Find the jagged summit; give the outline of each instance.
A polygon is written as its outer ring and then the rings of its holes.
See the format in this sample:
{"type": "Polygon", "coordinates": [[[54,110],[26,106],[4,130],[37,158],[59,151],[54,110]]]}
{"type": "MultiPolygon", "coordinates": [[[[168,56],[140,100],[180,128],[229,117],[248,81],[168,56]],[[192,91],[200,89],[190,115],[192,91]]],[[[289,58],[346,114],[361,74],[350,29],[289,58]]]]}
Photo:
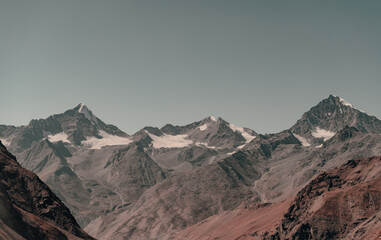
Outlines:
{"type": "Polygon", "coordinates": [[[86,118],[92,122],[92,123],[97,124],[98,122],[97,118],[88,107],[84,104],[81,103],[74,109],[78,109],[78,113],[80,113],[84,114],[86,118]]]}
{"type": "Polygon", "coordinates": [[[330,95],[329,97],[321,101],[307,112],[303,114],[302,118],[290,129],[293,133],[298,135],[299,139],[307,140],[305,145],[312,144],[312,143],[321,144],[329,139],[346,126],[355,127],[362,132],[368,132],[381,133],[381,120],[367,114],[362,111],[355,108],[349,102],[338,96],[330,95]]]}
{"type": "Polygon", "coordinates": [[[207,118],[213,121],[218,121],[220,118],[217,119],[215,116],[210,116],[207,118]]]}
{"type": "Polygon", "coordinates": [[[336,104],[339,104],[343,106],[348,107],[361,112],[365,114],[370,115],[361,110],[355,107],[353,107],[355,106],[343,98],[339,96],[330,94],[329,98],[333,99],[336,104]]]}
{"type": "Polygon", "coordinates": [[[78,104],[76,108],[78,108],[78,112],[80,113],[84,113],[87,112],[88,113],[90,111],[86,105],[82,103],[78,104]]]}
{"type": "Polygon", "coordinates": [[[100,146],[103,144],[110,145],[129,142],[126,138],[128,135],[116,127],[112,125],[104,123],[101,119],[97,118],[87,106],[82,103],[62,113],[54,114],[45,119],[38,119],[31,120],[27,126],[20,127],[16,134],[11,134],[12,126],[0,132],[0,137],[6,145],[10,145],[10,150],[16,153],[24,150],[30,147],[33,142],[37,142],[46,139],[53,143],[62,141],[63,143],[75,146],[89,146],[93,148],[95,146],[100,146]],[[103,143],[101,144],[99,139],[104,139],[103,143]]]}
{"type": "Polygon", "coordinates": [[[199,121],[182,126],[167,124],[161,128],[153,127],[146,127],[134,134],[134,137],[140,142],[143,138],[147,146],[147,143],[152,143],[154,148],[172,148],[176,147],[179,148],[192,146],[205,147],[211,149],[228,149],[232,150],[236,147],[242,147],[253,139],[258,135],[252,130],[247,128],[239,127],[226,121],[220,117],[209,116],[199,121]]]}
{"type": "Polygon", "coordinates": [[[344,99],[338,96],[334,95],[330,95],[331,98],[331,96],[335,98],[339,98],[339,100],[343,105],[348,106],[353,108],[353,105],[344,99]]]}
{"type": "Polygon", "coordinates": [[[213,123],[224,122],[225,120],[220,117],[218,117],[211,115],[212,116],[208,116],[204,118],[200,121],[198,121],[202,124],[208,122],[213,123]]]}

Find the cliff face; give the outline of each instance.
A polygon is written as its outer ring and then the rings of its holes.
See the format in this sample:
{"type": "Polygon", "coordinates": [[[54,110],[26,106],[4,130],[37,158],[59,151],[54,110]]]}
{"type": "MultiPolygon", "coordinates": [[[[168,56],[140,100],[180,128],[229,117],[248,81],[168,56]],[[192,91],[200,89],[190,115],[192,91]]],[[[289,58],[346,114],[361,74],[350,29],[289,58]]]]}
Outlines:
{"type": "Polygon", "coordinates": [[[0,235],[6,239],[93,239],[81,229],[69,210],[47,186],[33,173],[21,167],[17,162],[15,157],[7,151],[5,147],[0,143],[0,227],[0,235]]]}

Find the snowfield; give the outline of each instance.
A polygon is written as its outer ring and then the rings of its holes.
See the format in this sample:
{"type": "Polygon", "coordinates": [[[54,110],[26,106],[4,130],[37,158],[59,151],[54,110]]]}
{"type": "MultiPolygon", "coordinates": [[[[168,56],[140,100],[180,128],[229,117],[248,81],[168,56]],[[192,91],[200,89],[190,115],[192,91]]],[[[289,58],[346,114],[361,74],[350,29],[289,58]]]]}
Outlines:
{"type": "Polygon", "coordinates": [[[166,134],[162,136],[157,136],[149,133],[149,135],[153,141],[151,145],[155,148],[179,148],[186,147],[194,143],[193,142],[193,141],[188,139],[184,139],[189,136],[185,134],[181,135],[168,135],[166,134]]]}
{"type": "Polygon", "coordinates": [[[82,104],[80,104],[80,108],[79,108],[78,112],[84,114],[84,116],[94,124],[97,124],[98,122],[96,116],[88,109],[86,105],[82,104]]]}
{"type": "Polygon", "coordinates": [[[312,132],[311,133],[313,137],[318,138],[323,138],[324,141],[326,141],[333,137],[336,133],[334,132],[332,132],[328,130],[321,129],[320,127],[316,127],[316,130],[312,132]]]}
{"type": "Polygon", "coordinates": [[[303,137],[294,133],[292,134],[303,144],[301,145],[306,147],[312,145],[307,141],[308,140],[303,137]]]}
{"type": "Polygon", "coordinates": [[[85,146],[90,146],[91,149],[100,149],[105,146],[125,145],[127,145],[131,143],[132,142],[129,138],[112,135],[100,129],[99,134],[102,138],[101,139],[94,137],[89,138],[81,143],[85,146]]]}
{"type": "Polygon", "coordinates": [[[68,143],[72,143],[68,140],[68,135],[64,132],[59,133],[54,135],[48,135],[47,138],[50,142],[56,142],[60,141],[68,143]]]}
{"type": "Polygon", "coordinates": [[[247,143],[256,138],[256,136],[253,136],[248,133],[244,130],[244,128],[236,126],[236,125],[229,123],[229,127],[234,131],[238,131],[246,140],[246,144],[247,143]]]}
{"type": "Polygon", "coordinates": [[[209,124],[204,124],[201,126],[199,126],[199,130],[201,131],[205,131],[207,129],[208,125],[209,124]]]}

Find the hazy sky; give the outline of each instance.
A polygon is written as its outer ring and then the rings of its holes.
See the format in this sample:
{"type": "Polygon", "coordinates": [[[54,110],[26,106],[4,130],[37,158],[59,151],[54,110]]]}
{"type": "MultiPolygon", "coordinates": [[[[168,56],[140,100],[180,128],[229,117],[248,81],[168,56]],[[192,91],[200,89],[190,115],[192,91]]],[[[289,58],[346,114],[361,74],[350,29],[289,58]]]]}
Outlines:
{"type": "Polygon", "coordinates": [[[96,115],[107,123],[111,123],[131,134],[147,125],[160,127],[167,123],[182,125],[196,121],[210,115],[219,116],[237,125],[249,127],[260,133],[276,132],[290,127],[306,111],[331,93],[341,96],[360,109],[381,118],[381,1],[351,0],[287,1],[191,0],[185,1],[177,0],[99,1],[95,0],[35,1],[1,0],[0,5],[0,124],[25,125],[32,119],[41,118],[73,108],[79,103],[85,103],[96,115]]]}

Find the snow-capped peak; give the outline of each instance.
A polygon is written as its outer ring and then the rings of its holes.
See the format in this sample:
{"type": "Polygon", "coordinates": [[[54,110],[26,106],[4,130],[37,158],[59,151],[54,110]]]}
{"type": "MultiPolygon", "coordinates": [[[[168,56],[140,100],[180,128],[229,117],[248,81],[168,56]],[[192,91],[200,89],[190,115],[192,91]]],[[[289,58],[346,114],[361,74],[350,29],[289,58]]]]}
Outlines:
{"type": "Polygon", "coordinates": [[[364,113],[368,114],[367,113],[357,108],[356,108],[350,103],[344,99],[338,96],[334,95],[333,96],[337,98],[338,98],[340,102],[342,105],[350,107],[359,111],[363,113],[364,113]]]}
{"type": "Polygon", "coordinates": [[[213,121],[217,122],[217,118],[214,116],[210,116],[209,118],[213,121]]]}
{"type": "Polygon", "coordinates": [[[353,108],[353,105],[344,99],[340,97],[336,96],[337,97],[338,97],[340,101],[343,105],[348,106],[352,108],[353,108]]]}
{"type": "Polygon", "coordinates": [[[86,105],[81,103],[80,102],[79,107],[80,107],[78,111],[79,113],[83,113],[84,111],[88,111],[88,109],[86,105]]]}
{"type": "Polygon", "coordinates": [[[79,107],[78,112],[84,114],[85,117],[93,123],[96,124],[98,123],[97,119],[93,113],[88,109],[86,105],[81,103],[80,105],[79,103],[79,107]]]}

